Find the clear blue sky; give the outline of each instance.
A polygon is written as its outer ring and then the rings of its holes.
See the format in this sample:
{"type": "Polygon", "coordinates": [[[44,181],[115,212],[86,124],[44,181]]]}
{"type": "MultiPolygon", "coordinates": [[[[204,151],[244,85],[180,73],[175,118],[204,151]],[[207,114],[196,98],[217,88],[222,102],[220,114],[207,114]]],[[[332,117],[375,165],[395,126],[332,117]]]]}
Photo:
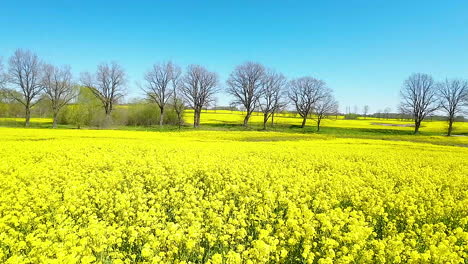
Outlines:
{"type": "MultiPolygon", "coordinates": [[[[0,56],[6,60],[16,48],[30,49],[49,63],[71,65],[76,77],[83,71],[94,71],[98,63],[113,60],[121,63],[128,72],[130,97],[140,95],[134,83],[140,81],[144,72],[155,62],[172,60],[184,67],[189,64],[200,64],[219,73],[222,87],[230,71],[237,65],[248,60],[257,61],[284,73],[287,77],[292,78],[308,75],[325,80],[334,91],[343,111],[347,107],[370,105],[372,112],[389,107],[395,109],[399,99],[399,90],[404,79],[413,72],[427,72],[439,79],[450,77],[468,78],[468,1],[234,1],[15,1],[2,1],[0,8],[0,56]]],[[[231,98],[225,95],[219,95],[221,104],[227,104],[231,98]]]]}

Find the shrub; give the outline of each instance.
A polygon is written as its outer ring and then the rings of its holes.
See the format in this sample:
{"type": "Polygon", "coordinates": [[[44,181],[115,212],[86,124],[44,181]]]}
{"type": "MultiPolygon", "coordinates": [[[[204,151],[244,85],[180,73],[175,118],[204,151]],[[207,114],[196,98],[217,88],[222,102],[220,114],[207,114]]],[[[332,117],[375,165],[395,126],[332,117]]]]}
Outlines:
{"type": "Polygon", "coordinates": [[[349,113],[351,114],[346,114],[344,115],[344,119],[346,119],[353,120],[358,119],[359,115],[357,114],[349,113]]]}
{"type": "MultiPolygon", "coordinates": [[[[159,125],[160,115],[160,111],[158,107],[154,104],[150,103],[145,103],[141,102],[139,103],[131,104],[127,106],[127,120],[126,125],[137,126],[148,126],[159,125]]],[[[163,124],[177,125],[178,120],[176,112],[174,110],[169,104],[165,110],[163,124]]]]}

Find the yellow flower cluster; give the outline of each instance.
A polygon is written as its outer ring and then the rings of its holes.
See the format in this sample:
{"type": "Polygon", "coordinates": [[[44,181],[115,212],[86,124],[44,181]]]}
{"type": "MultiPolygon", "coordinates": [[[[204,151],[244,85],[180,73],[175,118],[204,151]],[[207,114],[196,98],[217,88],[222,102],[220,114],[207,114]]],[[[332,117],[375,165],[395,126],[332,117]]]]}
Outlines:
{"type": "Polygon", "coordinates": [[[43,130],[0,128],[0,263],[245,263],[463,263],[468,257],[468,148],[405,142],[356,139],[338,139],[314,136],[290,137],[286,134],[270,132],[244,132],[194,131],[171,133],[116,131],[43,130]]]}

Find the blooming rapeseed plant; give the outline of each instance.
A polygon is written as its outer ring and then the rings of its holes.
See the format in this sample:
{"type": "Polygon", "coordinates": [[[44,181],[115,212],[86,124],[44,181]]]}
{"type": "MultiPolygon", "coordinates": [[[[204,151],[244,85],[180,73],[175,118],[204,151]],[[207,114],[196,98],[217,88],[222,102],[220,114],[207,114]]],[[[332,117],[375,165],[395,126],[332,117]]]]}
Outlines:
{"type": "Polygon", "coordinates": [[[337,139],[324,136],[302,136],[289,141],[284,133],[202,131],[153,133],[149,132],[18,129],[0,128],[0,263],[311,263],[463,263],[468,257],[468,148],[406,142],[359,139],[337,139]]]}

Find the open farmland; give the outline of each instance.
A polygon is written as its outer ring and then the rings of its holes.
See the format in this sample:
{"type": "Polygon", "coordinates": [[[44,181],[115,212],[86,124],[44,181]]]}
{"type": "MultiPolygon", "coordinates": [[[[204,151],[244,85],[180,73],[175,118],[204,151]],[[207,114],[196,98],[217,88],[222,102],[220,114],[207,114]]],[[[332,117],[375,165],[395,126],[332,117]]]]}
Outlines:
{"type": "Polygon", "coordinates": [[[0,264],[394,264],[468,264],[468,15],[468,1],[219,1],[25,1],[2,1],[0,19],[0,187],[0,264]]]}
{"type": "MultiPolygon", "coordinates": [[[[453,137],[446,137],[447,121],[434,121],[428,120],[423,122],[420,133],[415,136],[413,132],[413,121],[394,119],[362,117],[358,119],[350,120],[344,119],[343,115],[332,116],[322,121],[320,133],[316,131],[316,121],[312,118],[308,119],[306,128],[299,128],[302,120],[298,115],[289,113],[274,115],[274,126],[269,125],[268,130],[290,134],[293,138],[302,137],[304,133],[313,133],[317,136],[348,138],[379,139],[401,141],[424,142],[443,145],[464,146],[468,146],[468,122],[454,122],[453,137]]],[[[254,112],[251,117],[251,123],[249,127],[245,127],[241,125],[246,112],[223,110],[203,110],[200,123],[203,130],[240,131],[263,131],[261,113],[254,112]]],[[[168,125],[163,127],[157,126],[119,126],[116,124],[115,128],[126,130],[161,131],[183,131],[192,130],[191,123],[193,120],[193,111],[189,109],[185,111],[184,117],[185,125],[180,128],[168,125]]],[[[24,127],[24,118],[0,118],[0,126],[15,127],[24,127]]],[[[31,126],[39,128],[52,128],[52,118],[31,118],[31,126]]],[[[62,128],[77,128],[76,126],[70,125],[58,125],[62,128]]],[[[119,108],[125,108],[125,106],[119,106],[119,108]]]]}
{"type": "Polygon", "coordinates": [[[325,134],[311,134],[245,131],[204,131],[158,132],[91,130],[60,130],[0,128],[0,263],[129,263],[136,262],[159,263],[314,263],[464,263],[468,256],[468,148],[411,142],[353,138],[338,138],[325,134]]]}
{"type": "MultiPolygon", "coordinates": [[[[360,117],[357,119],[346,119],[341,115],[332,115],[327,118],[322,120],[322,127],[326,129],[328,128],[339,129],[341,134],[345,129],[358,131],[365,129],[373,130],[372,133],[377,133],[381,130],[392,130],[391,133],[396,134],[407,134],[412,135],[414,130],[414,122],[411,120],[407,120],[367,117],[360,117]],[[390,124],[396,126],[385,126],[390,124]]],[[[246,113],[241,111],[217,110],[204,110],[201,115],[201,124],[207,127],[216,127],[224,129],[234,126],[241,127],[242,121],[246,113]]],[[[267,129],[285,129],[298,128],[303,120],[298,114],[290,113],[280,113],[275,115],[274,120],[274,126],[267,129]]],[[[446,121],[432,121],[429,119],[422,124],[421,133],[428,135],[445,135],[448,125],[446,121]]],[[[454,134],[460,134],[464,135],[468,134],[468,122],[456,122],[454,125],[454,134]]],[[[261,112],[254,112],[251,117],[251,127],[261,129],[261,127],[263,117],[261,112]]],[[[315,117],[311,116],[307,121],[307,127],[299,131],[310,131],[312,132],[316,130],[316,124],[315,117]]],[[[193,120],[193,111],[186,110],[184,121],[189,125],[193,120]]],[[[292,130],[285,130],[290,132],[292,130]]],[[[345,133],[348,135],[351,133],[345,133]]]]}

